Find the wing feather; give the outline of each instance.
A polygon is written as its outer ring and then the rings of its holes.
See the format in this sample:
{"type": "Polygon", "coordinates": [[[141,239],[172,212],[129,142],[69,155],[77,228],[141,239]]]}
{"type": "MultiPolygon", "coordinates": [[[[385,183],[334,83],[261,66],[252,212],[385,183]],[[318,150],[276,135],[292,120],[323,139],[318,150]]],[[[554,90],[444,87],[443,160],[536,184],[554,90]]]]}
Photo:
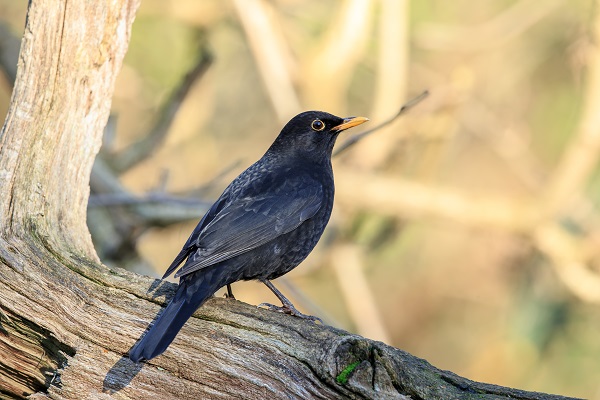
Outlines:
{"type": "Polygon", "coordinates": [[[315,215],[322,205],[323,199],[323,187],[314,181],[305,181],[300,185],[296,185],[286,182],[258,196],[248,196],[237,199],[223,206],[201,230],[196,237],[195,243],[195,251],[190,253],[184,265],[174,276],[181,277],[249,251],[273,240],[295,229],[308,219],[315,215]]]}

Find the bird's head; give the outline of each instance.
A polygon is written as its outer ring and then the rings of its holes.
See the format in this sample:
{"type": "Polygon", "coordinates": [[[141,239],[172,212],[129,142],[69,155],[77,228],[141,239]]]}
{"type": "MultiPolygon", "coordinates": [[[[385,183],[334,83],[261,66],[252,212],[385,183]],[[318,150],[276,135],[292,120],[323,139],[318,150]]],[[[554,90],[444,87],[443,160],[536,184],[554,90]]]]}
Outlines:
{"type": "Polygon", "coordinates": [[[316,157],[320,159],[330,159],[333,147],[338,136],[342,131],[361,124],[370,119],[363,117],[353,117],[343,118],[321,111],[308,111],[297,115],[290,120],[284,127],[269,150],[281,154],[296,154],[306,158],[311,158],[316,157]]]}

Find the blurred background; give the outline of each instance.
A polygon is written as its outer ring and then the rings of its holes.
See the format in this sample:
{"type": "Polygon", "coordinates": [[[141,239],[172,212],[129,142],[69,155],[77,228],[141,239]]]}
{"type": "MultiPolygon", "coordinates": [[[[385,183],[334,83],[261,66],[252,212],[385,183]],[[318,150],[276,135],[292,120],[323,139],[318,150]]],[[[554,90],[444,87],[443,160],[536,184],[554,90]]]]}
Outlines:
{"type": "MultiPolygon", "coordinates": [[[[513,387],[600,400],[600,177],[597,159],[600,154],[600,12],[598,1],[534,0],[447,1],[357,0],[144,0],[138,13],[129,50],[117,82],[111,119],[92,176],[88,223],[101,259],[108,265],[160,277],[206,209],[234,177],[263,154],[288,118],[306,109],[320,109],[342,116],[359,115],[371,118],[371,127],[393,116],[405,102],[429,89],[429,96],[386,128],[377,131],[335,158],[336,202],[330,225],[316,250],[301,266],[275,282],[303,312],[321,316],[326,323],[385,342],[468,378],[513,387]]],[[[26,2],[0,0],[0,113],[6,113],[26,11],[26,2]]],[[[247,282],[232,285],[237,299],[252,304],[276,300],[263,284],[247,282]]]]}

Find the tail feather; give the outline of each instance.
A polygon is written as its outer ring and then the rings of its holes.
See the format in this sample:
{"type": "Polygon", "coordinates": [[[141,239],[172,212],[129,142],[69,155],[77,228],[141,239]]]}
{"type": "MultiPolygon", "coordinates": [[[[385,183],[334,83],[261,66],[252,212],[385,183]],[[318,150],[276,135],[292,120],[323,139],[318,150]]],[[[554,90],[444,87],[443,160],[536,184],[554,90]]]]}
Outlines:
{"type": "Polygon", "coordinates": [[[137,363],[144,359],[149,360],[163,353],[171,343],[185,323],[192,315],[215,291],[199,289],[190,299],[186,294],[187,285],[182,282],[175,296],[149,330],[138,343],[135,344],[129,352],[129,357],[133,362],[137,363]]]}

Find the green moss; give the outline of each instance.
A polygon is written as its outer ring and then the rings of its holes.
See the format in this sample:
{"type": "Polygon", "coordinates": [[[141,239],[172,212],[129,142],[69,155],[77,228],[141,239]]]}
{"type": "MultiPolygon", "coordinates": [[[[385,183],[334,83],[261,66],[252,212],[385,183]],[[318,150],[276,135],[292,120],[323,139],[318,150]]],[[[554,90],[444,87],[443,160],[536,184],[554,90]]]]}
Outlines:
{"type": "Polygon", "coordinates": [[[360,363],[360,361],[357,361],[349,365],[336,377],[336,381],[340,384],[346,384],[348,380],[349,375],[353,372],[360,363]]]}

